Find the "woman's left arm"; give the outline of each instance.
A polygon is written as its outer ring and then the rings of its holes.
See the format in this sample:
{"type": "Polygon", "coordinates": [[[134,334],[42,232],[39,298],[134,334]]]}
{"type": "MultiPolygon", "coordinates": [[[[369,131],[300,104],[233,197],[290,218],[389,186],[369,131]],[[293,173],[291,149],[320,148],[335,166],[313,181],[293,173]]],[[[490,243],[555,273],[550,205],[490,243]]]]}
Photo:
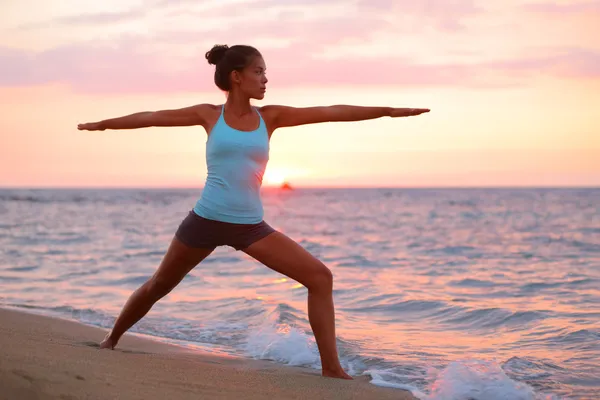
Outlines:
{"type": "Polygon", "coordinates": [[[341,105],[310,107],[302,108],[274,105],[261,107],[261,111],[271,122],[272,130],[282,127],[287,127],[326,122],[359,121],[379,118],[382,117],[403,117],[419,115],[430,111],[429,109],[409,108],[375,107],[370,107],[346,105],[341,105]]]}

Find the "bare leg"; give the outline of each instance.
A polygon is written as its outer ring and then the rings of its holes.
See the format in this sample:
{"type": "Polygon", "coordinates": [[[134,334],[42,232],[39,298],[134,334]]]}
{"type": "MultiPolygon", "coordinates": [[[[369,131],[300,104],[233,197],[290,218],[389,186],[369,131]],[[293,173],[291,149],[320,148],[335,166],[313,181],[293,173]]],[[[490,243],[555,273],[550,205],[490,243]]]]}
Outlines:
{"type": "Polygon", "coordinates": [[[337,351],[335,329],[335,316],[332,292],[333,286],[333,279],[331,271],[321,262],[309,253],[297,243],[280,232],[275,232],[254,243],[243,251],[268,267],[297,281],[308,288],[308,314],[311,327],[315,336],[321,359],[323,376],[347,379],[352,379],[343,369],[340,364],[337,351]]]}
{"type": "Polygon", "coordinates": [[[174,237],[168,250],[154,275],[130,296],[117,319],[113,328],[102,342],[99,348],[114,348],[123,334],[148,313],[152,306],[159,300],[170,292],[187,274],[193,268],[211,253],[214,249],[200,249],[190,248],[174,237]]]}

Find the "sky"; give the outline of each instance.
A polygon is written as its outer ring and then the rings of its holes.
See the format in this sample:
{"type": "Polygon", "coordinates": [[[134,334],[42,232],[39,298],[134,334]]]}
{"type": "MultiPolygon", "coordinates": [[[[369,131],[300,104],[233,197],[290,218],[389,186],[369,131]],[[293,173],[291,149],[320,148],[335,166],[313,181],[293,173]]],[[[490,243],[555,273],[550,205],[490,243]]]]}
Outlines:
{"type": "Polygon", "coordinates": [[[300,107],[335,104],[427,108],[432,112],[417,117],[317,124],[277,130],[272,137],[270,158],[264,185],[277,185],[285,180],[296,186],[376,187],[600,186],[600,1],[478,0],[103,0],[11,0],[0,2],[0,187],[202,187],[206,176],[205,151],[206,134],[202,127],[153,128],[94,132],[77,131],[77,124],[148,111],[177,108],[202,103],[223,104],[226,95],[213,85],[214,69],[203,56],[215,44],[248,44],[258,48],[265,58],[269,79],[267,97],[254,105],[281,104],[300,107]]]}

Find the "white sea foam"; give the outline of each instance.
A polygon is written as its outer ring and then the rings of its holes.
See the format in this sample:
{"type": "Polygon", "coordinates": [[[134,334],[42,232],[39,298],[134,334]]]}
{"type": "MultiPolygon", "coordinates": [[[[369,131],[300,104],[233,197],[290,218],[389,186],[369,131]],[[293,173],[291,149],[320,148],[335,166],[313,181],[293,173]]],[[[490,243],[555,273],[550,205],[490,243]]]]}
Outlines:
{"type": "Polygon", "coordinates": [[[380,386],[409,390],[413,395],[422,400],[558,400],[558,397],[535,392],[533,388],[524,383],[516,381],[507,376],[500,366],[494,362],[478,360],[453,361],[440,371],[432,370],[428,380],[432,382],[426,390],[422,391],[409,384],[398,383],[406,377],[387,371],[369,370],[364,373],[372,377],[371,383],[380,386]]]}
{"type": "Polygon", "coordinates": [[[320,359],[314,338],[308,335],[299,329],[284,323],[276,323],[273,314],[260,325],[249,332],[244,348],[247,354],[254,358],[277,361],[284,364],[298,366],[306,366],[314,368],[319,368],[320,364],[320,359]]]}

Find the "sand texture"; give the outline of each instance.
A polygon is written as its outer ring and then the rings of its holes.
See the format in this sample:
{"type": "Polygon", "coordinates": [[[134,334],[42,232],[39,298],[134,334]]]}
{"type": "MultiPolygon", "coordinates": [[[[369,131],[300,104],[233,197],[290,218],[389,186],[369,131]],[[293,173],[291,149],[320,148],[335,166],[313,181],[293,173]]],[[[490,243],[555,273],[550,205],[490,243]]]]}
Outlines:
{"type": "Polygon", "coordinates": [[[387,399],[402,400],[415,399],[409,393],[401,390],[378,387],[368,383],[370,378],[365,376],[349,381],[320,377],[319,371],[282,366],[266,361],[241,359],[214,355],[127,334],[122,338],[117,350],[98,350],[97,343],[105,336],[105,330],[71,321],[0,308],[0,399],[16,400],[53,399],[69,400],[98,399],[272,399],[387,399]]]}

